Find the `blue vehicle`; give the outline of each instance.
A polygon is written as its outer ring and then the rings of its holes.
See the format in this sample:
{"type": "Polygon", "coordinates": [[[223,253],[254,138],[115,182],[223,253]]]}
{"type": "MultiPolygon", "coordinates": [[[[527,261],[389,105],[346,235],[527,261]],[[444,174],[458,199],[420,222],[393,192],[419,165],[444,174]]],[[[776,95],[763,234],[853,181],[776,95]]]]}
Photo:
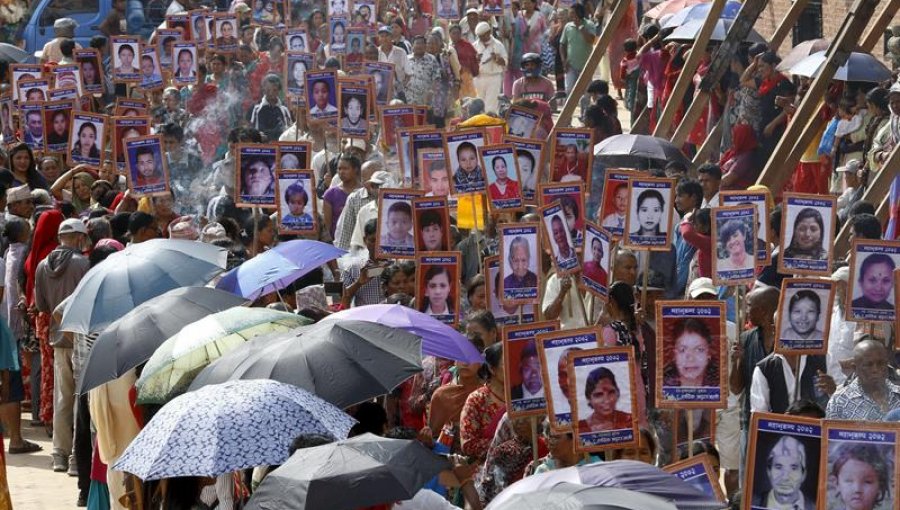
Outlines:
{"type": "Polygon", "coordinates": [[[58,18],[68,17],[74,19],[78,24],[75,34],[75,40],[83,47],[88,47],[91,37],[100,34],[99,27],[113,9],[114,2],[125,2],[126,33],[148,37],[159,24],[164,21],[164,15],[170,0],[153,0],[146,2],[139,0],[37,0],[32,3],[27,17],[28,21],[22,28],[17,40],[25,42],[23,48],[30,54],[42,50],[45,44],[54,38],[53,24],[58,18]]]}

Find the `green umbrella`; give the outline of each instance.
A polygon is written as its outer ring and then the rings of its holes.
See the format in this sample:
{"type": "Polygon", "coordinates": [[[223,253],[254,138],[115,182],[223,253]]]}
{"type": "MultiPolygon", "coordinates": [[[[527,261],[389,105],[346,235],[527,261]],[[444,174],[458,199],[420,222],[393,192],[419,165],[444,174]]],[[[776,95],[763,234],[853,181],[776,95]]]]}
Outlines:
{"type": "Polygon", "coordinates": [[[287,331],[313,322],[300,315],[263,308],[234,307],[205,317],[186,326],[167,340],[153,353],[136,384],[138,395],[137,402],[141,404],[163,404],[184,392],[199,372],[213,361],[250,339],[269,333],[287,331]]]}

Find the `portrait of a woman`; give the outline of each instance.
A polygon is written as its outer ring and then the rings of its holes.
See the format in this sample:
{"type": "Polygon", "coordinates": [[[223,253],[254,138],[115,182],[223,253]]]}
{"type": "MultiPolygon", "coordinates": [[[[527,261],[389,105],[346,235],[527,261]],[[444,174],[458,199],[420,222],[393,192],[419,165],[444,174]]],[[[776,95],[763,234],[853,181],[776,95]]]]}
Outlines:
{"type": "Polygon", "coordinates": [[[801,210],[794,221],[791,231],[791,240],[784,252],[783,258],[790,259],[823,260],[827,258],[827,251],[822,244],[825,230],[822,214],[815,208],[808,207],[801,210]]]}
{"type": "Polygon", "coordinates": [[[75,158],[81,158],[78,160],[100,160],[100,151],[97,144],[98,136],[98,131],[96,126],[91,122],[83,122],[78,130],[77,138],[72,148],[72,153],[75,158]]]}
{"type": "Polygon", "coordinates": [[[509,167],[505,158],[501,156],[495,156],[491,161],[491,167],[496,180],[489,186],[489,193],[491,200],[500,200],[521,198],[521,194],[517,181],[511,178],[509,174],[509,167]]]}
{"type": "Polygon", "coordinates": [[[631,428],[633,421],[631,414],[615,409],[621,393],[614,373],[606,367],[597,367],[589,373],[585,384],[584,395],[592,412],[586,419],[578,420],[578,433],[607,431],[631,428]]]}
{"type": "Polygon", "coordinates": [[[894,310],[894,303],[889,300],[893,286],[893,273],[896,268],[896,264],[890,256],[882,253],[874,253],[865,258],[859,267],[858,286],[854,293],[858,295],[861,291],[862,295],[852,300],[852,308],[894,310]]]}
{"type": "Polygon", "coordinates": [[[694,318],[687,318],[676,323],[672,336],[673,340],[663,373],[663,386],[696,387],[719,387],[719,367],[715,357],[717,346],[712,337],[709,327],[701,320],[694,318]]]}
{"type": "Polygon", "coordinates": [[[733,219],[725,222],[719,233],[719,245],[717,265],[717,271],[731,271],[751,269],[755,266],[755,257],[752,246],[752,238],[749,225],[744,221],[733,219]]]}
{"type": "Polygon", "coordinates": [[[824,333],[818,326],[822,310],[822,305],[820,296],[812,290],[803,289],[795,293],[788,302],[788,307],[786,317],[788,324],[781,332],[780,339],[785,340],[811,340],[824,338],[824,333]]]}
{"type": "Polygon", "coordinates": [[[654,189],[647,189],[639,194],[636,203],[635,213],[638,221],[637,230],[631,231],[631,237],[652,237],[665,235],[661,228],[661,223],[665,202],[661,193],[654,189]]]}

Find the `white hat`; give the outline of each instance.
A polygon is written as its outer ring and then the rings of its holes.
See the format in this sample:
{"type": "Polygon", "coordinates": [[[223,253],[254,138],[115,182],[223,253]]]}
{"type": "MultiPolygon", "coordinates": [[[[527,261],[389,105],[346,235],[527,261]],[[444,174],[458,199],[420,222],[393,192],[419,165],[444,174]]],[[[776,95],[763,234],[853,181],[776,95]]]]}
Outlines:
{"type": "Polygon", "coordinates": [[[26,200],[31,200],[32,198],[30,191],[29,185],[23,185],[18,187],[8,189],[6,193],[6,198],[8,203],[11,203],[26,200]]]}
{"type": "Polygon", "coordinates": [[[845,165],[837,168],[835,172],[843,172],[856,173],[860,168],[861,164],[860,160],[856,159],[852,159],[847,161],[845,165]]]}
{"type": "Polygon", "coordinates": [[[77,233],[85,234],[86,235],[88,234],[86,226],[82,220],[74,218],[70,218],[62,222],[58,230],[58,235],[77,233]]]}
{"type": "Polygon", "coordinates": [[[492,27],[486,22],[482,21],[477,24],[475,30],[476,35],[480,36],[490,32],[492,27]]]}
{"type": "Polygon", "coordinates": [[[471,7],[465,12],[466,16],[468,16],[470,14],[480,14],[480,13],[478,9],[479,8],[471,7]]]}
{"type": "Polygon", "coordinates": [[[379,185],[379,186],[391,183],[392,182],[392,178],[389,172],[382,170],[374,172],[367,182],[370,183],[379,185]]]}
{"type": "Polygon", "coordinates": [[[706,294],[717,295],[717,290],[710,278],[706,277],[702,277],[694,280],[689,286],[688,295],[691,299],[695,299],[700,296],[706,294]]]}

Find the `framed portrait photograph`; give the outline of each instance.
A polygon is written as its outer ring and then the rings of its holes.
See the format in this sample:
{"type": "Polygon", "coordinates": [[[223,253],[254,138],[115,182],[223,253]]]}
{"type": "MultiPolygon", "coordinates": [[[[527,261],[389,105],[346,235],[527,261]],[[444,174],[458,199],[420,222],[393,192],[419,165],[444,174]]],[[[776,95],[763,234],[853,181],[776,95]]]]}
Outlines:
{"type": "Polygon", "coordinates": [[[302,104],[306,104],[305,83],[305,79],[307,71],[315,66],[315,56],[310,53],[304,53],[289,51],[285,53],[286,64],[284,68],[286,88],[287,95],[292,98],[300,100],[302,104]]]}
{"type": "Polygon", "coordinates": [[[417,175],[415,179],[419,184],[420,188],[426,196],[433,197],[448,197],[450,192],[449,180],[445,158],[445,154],[443,150],[438,148],[426,148],[418,151],[418,161],[416,168],[421,171],[421,175],[417,175]]]}
{"type": "Polygon", "coordinates": [[[166,14],[165,19],[166,27],[169,29],[179,29],[181,30],[185,40],[193,41],[195,37],[193,30],[193,26],[191,22],[191,17],[189,12],[181,12],[183,13],[166,14]]]}
{"type": "Polygon", "coordinates": [[[719,473],[713,470],[713,459],[707,454],[702,454],[665,466],[662,469],[666,472],[674,475],[683,481],[689,484],[710,498],[719,501],[723,503],[727,503],[727,499],[719,482],[719,473]]]}
{"type": "Polygon", "coordinates": [[[488,204],[492,212],[511,211],[524,211],[524,202],[519,180],[518,160],[514,147],[510,144],[499,144],[497,145],[488,145],[478,148],[480,165],[485,171],[487,178],[488,204]]]}
{"type": "Polygon", "coordinates": [[[181,28],[166,28],[164,29],[157,29],[157,45],[160,64],[163,69],[169,70],[173,67],[174,55],[174,44],[178,42],[185,42],[184,33],[181,28]]]}
{"type": "Polygon", "coordinates": [[[304,53],[309,52],[308,37],[306,29],[302,28],[290,28],[285,31],[284,40],[285,47],[287,52],[304,53]]]}
{"type": "Polygon", "coordinates": [[[878,510],[896,509],[900,503],[897,493],[900,476],[898,452],[898,436],[900,430],[895,423],[827,421],[823,422],[822,439],[822,449],[818,474],[819,502],[825,504],[824,508],[831,510],[856,508],[878,510]]]}
{"type": "Polygon", "coordinates": [[[354,25],[361,26],[371,27],[375,26],[377,20],[376,3],[374,0],[353,0],[352,5],[353,17],[352,21],[354,25]]]}
{"type": "Polygon", "coordinates": [[[112,155],[119,171],[125,171],[127,167],[125,155],[124,141],[129,139],[141,137],[150,135],[151,119],[147,116],[115,116],[111,118],[112,134],[112,155]]]}
{"type": "Polygon", "coordinates": [[[141,51],[140,62],[140,80],[138,87],[144,91],[150,91],[163,88],[164,82],[158,56],[156,46],[144,46],[141,51]]]}
{"type": "Polygon", "coordinates": [[[421,197],[422,192],[417,190],[397,189],[378,189],[378,221],[377,237],[379,241],[376,247],[375,257],[380,258],[414,259],[416,252],[416,242],[414,234],[414,227],[412,203],[414,199],[421,197]]]}
{"type": "Polygon", "coordinates": [[[623,243],[624,247],[633,249],[669,251],[671,245],[672,227],[674,200],[674,180],[662,178],[635,177],[629,180],[629,202],[627,213],[626,228],[623,243]]]}
{"type": "Polygon", "coordinates": [[[572,387],[570,393],[570,405],[574,427],[576,451],[587,452],[636,446],[638,437],[637,420],[638,414],[634,376],[633,348],[627,347],[613,347],[567,352],[568,380],[572,387]]]}
{"type": "Polygon", "coordinates": [[[214,47],[217,52],[231,53],[236,52],[240,43],[238,30],[239,26],[235,15],[227,13],[216,13],[214,17],[214,47]]]}
{"type": "Polygon", "coordinates": [[[459,270],[460,252],[434,252],[426,254],[419,254],[416,258],[416,280],[417,284],[415,300],[417,310],[428,315],[446,324],[454,326],[458,323],[459,310],[460,274],[459,270]]]}
{"type": "Polygon", "coordinates": [[[176,42],[173,46],[175,61],[173,68],[173,72],[172,79],[174,83],[182,85],[188,85],[197,83],[197,47],[196,43],[190,42],[176,42]]]}
{"type": "Polygon", "coordinates": [[[46,140],[44,136],[43,101],[36,101],[34,102],[24,102],[19,104],[19,114],[21,121],[23,133],[22,140],[34,151],[44,151],[46,140]]]}
{"type": "Polygon", "coordinates": [[[425,173],[425,169],[420,166],[422,160],[419,155],[422,150],[438,150],[443,151],[443,146],[442,131],[435,129],[411,130],[409,146],[410,160],[412,164],[412,170],[414,179],[420,189],[425,189],[425,183],[426,177],[428,182],[427,186],[435,196],[443,196],[448,195],[450,190],[449,181],[449,176],[445,175],[434,177],[425,173]]]}
{"type": "Polygon", "coordinates": [[[725,325],[725,306],[724,302],[670,301],[656,301],[657,328],[656,405],[661,408],[726,408],[728,394],[727,339],[725,325]]]}
{"type": "Polygon", "coordinates": [[[520,138],[531,138],[535,136],[538,127],[540,126],[542,115],[535,110],[521,106],[514,106],[509,107],[507,113],[506,120],[508,128],[508,135],[520,138]]]}
{"type": "Polygon", "coordinates": [[[71,127],[71,117],[74,110],[74,100],[61,100],[57,101],[47,102],[43,104],[43,119],[42,123],[44,132],[45,149],[49,152],[66,154],[70,137],[69,131],[71,127]]]}
{"type": "Polygon", "coordinates": [[[350,0],[328,0],[327,12],[329,17],[342,16],[346,16],[350,14],[350,0]]]}
{"type": "Polygon", "coordinates": [[[9,66],[9,71],[10,79],[12,86],[12,97],[15,102],[26,101],[19,96],[19,81],[41,79],[43,70],[41,64],[18,64],[14,63],[9,66]]]}
{"type": "Polygon", "coordinates": [[[345,65],[355,65],[360,64],[365,60],[365,56],[364,52],[366,43],[366,36],[369,29],[362,27],[350,27],[347,31],[347,37],[346,50],[343,61],[345,65]]]}
{"type": "Polygon", "coordinates": [[[235,188],[237,192],[236,203],[237,207],[265,207],[272,208],[276,207],[275,192],[275,165],[278,149],[277,145],[246,144],[237,146],[236,179],[235,188]]]}
{"type": "Polygon", "coordinates": [[[148,114],[149,107],[147,101],[139,99],[128,99],[117,97],[114,109],[114,116],[144,116],[148,114]]]}
{"type": "Polygon", "coordinates": [[[500,239],[500,262],[501,270],[499,284],[499,291],[500,301],[507,305],[520,304],[537,304],[539,299],[539,266],[540,262],[539,239],[539,223],[519,223],[515,224],[498,224],[500,239]]]}
{"type": "Polygon", "coordinates": [[[440,19],[456,21],[462,17],[458,0],[439,0],[437,8],[437,17],[440,19]]]}
{"type": "Polygon", "coordinates": [[[485,0],[482,5],[482,13],[485,15],[502,16],[504,12],[503,0],[485,0]]]}
{"type": "Polygon", "coordinates": [[[397,143],[397,132],[401,129],[416,127],[416,116],[414,107],[404,106],[378,107],[378,108],[380,117],[381,135],[381,143],[383,148],[396,151],[397,143]]]}
{"type": "Polygon", "coordinates": [[[306,169],[310,169],[311,149],[311,143],[304,141],[297,141],[293,142],[276,142],[277,150],[276,167],[283,170],[306,169]]]}
{"type": "Polygon", "coordinates": [[[719,195],[721,206],[756,205],[757,232],[756,253],[756,266],[770,265],[771,259],[770,244],[776,241],[769,222],[769,216],[771,212],[770,204],[772,200],[769,192],[764,190],[758,191],[721,191],[719,195]]]}
{"type": "Polygon", "coordinates": [[[316,119],[338,118],[336,76],[334,71],[310,71],[305,74],[306,83],[307,103],[309,106],[309,114],[311,118],[316,119]]]}
{"type": "Polygon", "coordinates": [[[131,138],[123,141],[127,164],[127,179],[129,188],[137,195],[163,195],[169,193],[169,176],[167,162],[162,144],[162,137],[158,135],[150,135],[141,137],[131,138]]]}
{"type": "Polygon", "coordinates": [[[66,87],[68,88],[56,89],[50,89],[48,92],[48,101],[72,100],[75,104],[76,110],[81,111],[86,111],[85,102],[91,102],[93,98],[89,95],[83,95],[79,96],[77,89],[74,87],[66,87]]]}
{"type": "Polygon", "coordinates": [[[568,353],[600,348],[601,333],[599,328],[594,327],[552,332],[539,334],[534,338],[540,360],[541,372],[547,406],[547,414],[550,420],[552,430],[556,432],[569,432],[573,430],[572,415],[570,404],[573,389],[569,383],[568,372],[568,353]]]}
{"type": "Polygon", "coordinates": [[[540,177],[543,173],[543,157],[545,142],[533,139],[526,139],[509,136],[504,136],[503,144],[511,144],[514,148],[518,164],[519,176],[519,185],[526,205],[537,205],[536,194],[540,177]]]}
{"type": "Polygon", "coordinates": [[[579,249],[583,246],[584,224],[584,188],[582,183],[568,183],[564,184],[554,183],[540,184],[540,195],[539,206],[544,207],[558,202],[562,207],[566,222],[574,247],[579,249]]]}
{"type": "Polygon", "coordinates": [[[778,336],[775,345],[775,352],[787,355],[807,355],[826,354],[831,322],[831,315],[836,289],[835,282],[829,279],[801,278],[786,278],[782,282],[776,327],[778,336]]]}
{"type": "Polygon", "coordinates": [[[285,8],[283,0],[253,0],[252,5],[252,11],[251,20],[256,24],[266,26],[276,26],[283,25],[285,21],[285,8]]]}
{"type": "Polygon", "coordinates": [[[581,283],[584,288],[603,300],[607,298],[608,294],[611,253],[612,249],[611,245],[613,241],[611,234],[604,229],[592,223],[585,223],[584,248],[582,252],[582,262],[581,283]]]}
{"type": "Polygon", "coordinates": [[[570,274],[580,270],[579,257],[571,235],[566,223],[565,214],[561,204],[557,202],[551,205],[547,205],[539,210],[542,220],[542,236],[551,251],[551,259],[554,267],[559,275],[570,274]]]}
{"type": "Polygon", "coordinates": [[[111,62],[113,81],[117,83],[130,82],[140,82],[139,55],[139,49],[141,45],[140,37],[134,36],[119,35],[110,37],[111,58],[111,62]]]}
{"type": "Polygon", "coordinates": [[[196,9],[187,12],[190,17],[191,35],[191,40],[196,43],[201,47],[205,45],[208,37],[207,31],[206,12],[204,9],[196,9]]]}
{"type": "Polygon", "coordinates": [[[87,93],[103,93],[103,69],[99,53],[95,48],[73,49],[73,57],[80,67],[81,90],[87,93]]]}
{"type": "Polygon", "coordinates": [[[452,174],[453,188],[455,194],[463,194],[480,192],[486,190],[486,184],[485,171],[481,165],[478,150],[486,145],[486,136],[483,129],[467,129],[459,132],[445,133],[443,142],[452,174]]]}
{"type": "Polygon", "coordinates": [[[96,167],[100,165],[105,144],[106,126],[106,115],[82,112],[72,114],[72,125],[70,129],[69,152],[69,161],[76,164],[85,164],[96,167]]]}
{"type": "Polygon", "coordinates": [[[850,278],[847,287],[848,291],[846,311],[846,320],[857,322],[894,322],[896,318],[896,294],[894,284],[894,272],[900,265],[900,241],[886,241],[855,239],[851,248],[850,278]]]}
{"type": "Polygon", "coordinates": [[[331,16],[328,18],[329,28],[329,46],[332,54],[342,55],[346,53],[348,47],[347,34],[350,24],[348,19],[344,16],[331,16]]]}
{"type": "Polygon", "coordinates": [[[551,147],[550,152],[552,157],[550,181],[562,183],[575,182],[590,183],[593,158],[593,133],[591,129],[583,128],[561,128],[556,131],[554,136],[551,140],[551,147]]]}
{"type": "Polygon", "coordinates": [[[832,272],[831,262],[835,234],[834,230],[836,211],[836,197],[812,194],[785,193],[782,201],[781,251],[777,268],[779,273],[803,275],[830,276],[832,272]]]}
{"type": "Polygon", "coordinates": [[[355,84],[338,81],[338,97],[341,110],[339,126],[341,138],[356,138],[369,139],[369,124],[368,120],[370,115],[369,91],[368,87],[361,87],[355,84]]]}
{"type": "Polygon", "coordinates": [[[48,97],[48,93],[51,83],[50,79],[42,78],[37,79],[23,79],[18,82],[19,96],[21,98],[20,102],[29,102],[33,103],[46,101],[48,97]]]}
{"type": "Polygon", "coordinates": [[[57,65],[53,70],[53,88],[59,89],[68,88],[75,88],[79,96],[83,94],[81,75],[80,64],[57,65]]]}
{"type": "Polygon", "coordinates": [[[520,305],[507,303],[502,300],[502,270],[500,260],[502,258],[498,255],[484,258],[484,267],[486,272],[485,285],[485,290],[487,305],[491,311],[498,325],[503,326],[511,324],[525,324],[535,322],[536,318],[535,311],[535,305],[531,304],[520,305]]]}
{"type": "Polygon", "coordinates": [[[753,204],[740,206],[717,207],[711,208],[711,236],[714,243],[715,255],[712,259],[713,284],[729,286],[730,285],[751,284],[755,281],[757,228],[756,208],[753,204]]]}
{"type": "Polygon", "coordinates": [[[816,419],[781,414],[754,412],[751,418],[744,484],[743,510],[781,508],[786,504],[793,504],[794,508],[812,510],[817,508],[822,436],[822,422],[816,419]]]}
{"type": "Polygon", "coordinates": [[[13,115],[14,106],[11,93],[7,92],[0,95],[0,141],[9,142],[15,138],[15,127],[13,115]]]}
{"type": "Polygon", "coordinates": [[[415,237],[417,253],[428,252],[442,252],[450,250],[450,221],[447,197],[419,197],[412,200],[414,219],[415,237]]]}
{"type": "Polygon", "coordinates": [[[277,198],[278,228],[279,233],[286,234],[307,234],[317,232],[316,223],[317,213],[316,209],[315,180],[314,172],[310,170],[275,170],[275,193],[277,198]]]}
{"type": "MultiPolygon", "coordinates": [[[[366,61],[362,65],[364,74],[371,75],[373,79],[375,100],[377,105],[386,107],[393,97],[394,65],[389,63],[373,62],[366,61]]],[[[390,147],[394,144],[387,143],[390,147]]],[[[390,107],[393,108],[402,108],[400,107],[390,107]]],[[[401,107],[405,109],[410,107],[401,107]]]]}
{"type": "Polygon", "coordinates": [[[403,176],[404,183],[408,183],[414,187],[420,187],[420,181],[417,174],[413,173],[416,165],[413,159],[412,146],[412,134],[421,131],[434,131],[434,126],[428,126],[419,126],[407,128],[401,128],[397,130],[397,152],[399,165],[403,176]]]}
{"type": "Polygon", "coordinates": [[[558,331],[560,326],[558,321],[545,321],[519,325],[511,325],[504,328],[502,340],[503,344],[507,413],[511,418],[544,414],[546,410],[545,388],[542,378],[542,369],[541,360],[536,348],[536,336],[558,331]]]}

